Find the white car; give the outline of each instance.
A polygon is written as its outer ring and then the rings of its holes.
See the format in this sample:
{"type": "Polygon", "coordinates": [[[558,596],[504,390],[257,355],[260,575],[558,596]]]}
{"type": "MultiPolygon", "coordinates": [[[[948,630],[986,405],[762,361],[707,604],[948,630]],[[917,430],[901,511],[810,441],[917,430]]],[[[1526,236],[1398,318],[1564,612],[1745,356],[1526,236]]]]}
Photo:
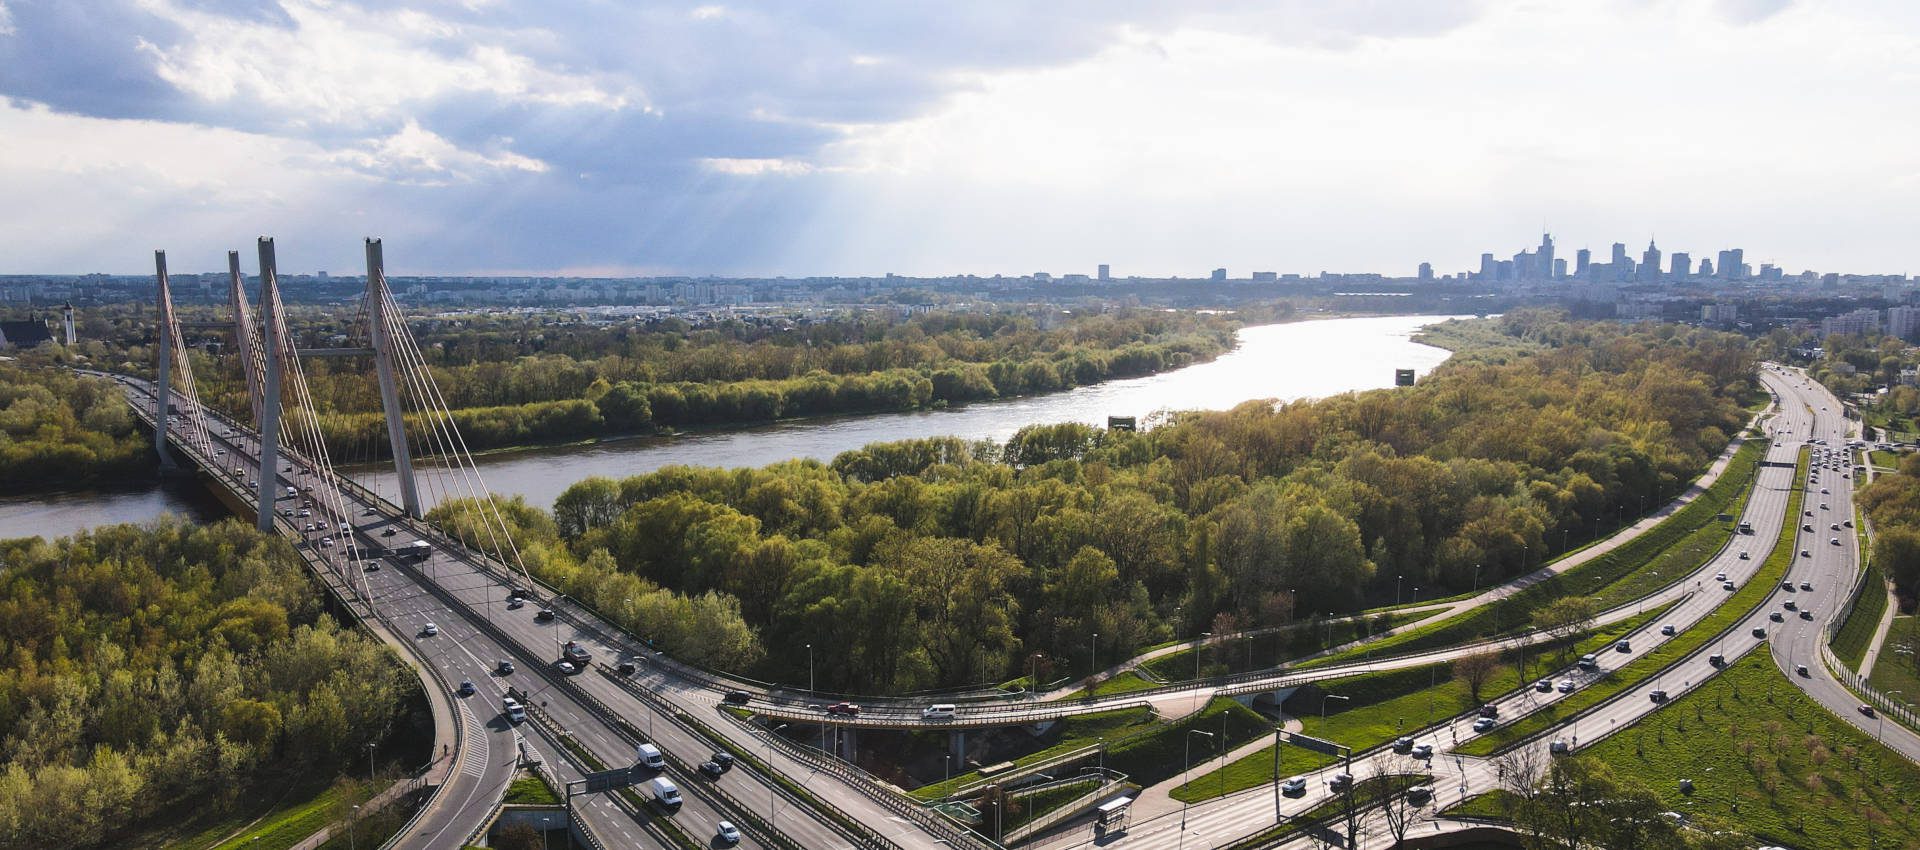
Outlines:
{"type": "Polygon", "coordinates": [[[1558,686],[1558,690],[1562,693],[1570,693],[1574,691],[1576,686],[1574,680],[1570,678],[1562,679],[1558,686]]]}
{"type": "Polygon", "coordinates": [[[1472,727],[1473,731],[1478,732],[1485,732],[1494,728],[1497,724],[1496,718],[1483,717],[1476,720],[1472,727]]]}
{"type": "Polygon", "coordinates": [[[719,821],[715,837],[726,845],[737,845],[741,839],[741,834],[736,826],[727,821],[719,821]]]}
{"type": "Polygon", "coordinates": [[[1434,745],[1430,743],[1415,744],[1410,753],[1413,758],[1423,760],[1430,760],[1434,752],[1434,745]]]}
{"type": "Polygon", "coordinates": [[[1304,796],[1307,785],[1307,779],[1303,776],[1295,776],[1282,783],[1281,792],[1285,795],[1291,797],[1304,796]]]}
{"type": "Polygon", "coordinates": [[[436,636],[439,632],[437,625],[432,622],[427,622],[424,626],[421,633],[425,636],[436,636]]]}

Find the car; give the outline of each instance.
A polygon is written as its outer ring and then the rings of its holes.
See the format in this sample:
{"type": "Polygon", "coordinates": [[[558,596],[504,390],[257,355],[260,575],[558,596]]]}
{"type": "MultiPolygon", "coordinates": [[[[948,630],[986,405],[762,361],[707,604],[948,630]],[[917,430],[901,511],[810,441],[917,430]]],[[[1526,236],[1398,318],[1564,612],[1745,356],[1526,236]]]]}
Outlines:
{"type": "Polygon", "coordinates": [[[1392,750],[1397,753],[1404,754],[1411,752],[1414,745],[1414,739],[1410,737],[1403,737],[1396,738],[1392,745],[1392,750]]]}
{"type": "Polygon", "coordinates": [[[1327,781],[1329,790],[1334,793],[1343,793],[1351,789],[1354,784],[1352,774],[1345,772],[1340,772],[1331,776],[1327,781]]]}
{"type": "Polygon", "coordinates": [[[286,517],[293,517],[293,510],[289,508],[283,508],[280,512],[281,516],[286,517]]]}
{"type": "Polygon", "coordinates": [[[1619,639],[1614,646],[1615,652],[1626,653],[1630,653],[1632,649],[1630,641],[1626,639],[1619,639]]]}
{"type": "Polygon", "coordinates": [[[1558,686],[1558,690],[1563,693],[1570,693],[1574,691],[1576,686],[1574,680],[1570,678],[1566,678],[1561,680],[1558,686]]]}
{"type": "Polygon", "coordinates": [[[475,693],[476,689],[473,683],[469,680],[463,680],[456,692],[462,697],[471,696],[475,693]]]}
{"type": "Polygon", "coordinates": [[[728,821],[720,821],[717,826],[716,833],[716,839],[727,845],[737,845],[741,840],[741,834],[737,827],[728,821]]]}
{"type": "Polygon", "coordinates": [[[1802,664],[1795,666],[1795,673],[1804,678],[1810,678],[1810,674],[1806,665],[1802,664]]]}
{"type": "Polygon", "coordinates": [[[1430,802],[1433,798],[1433,790],[1431,786],[1421,785],[1408,789],[1406,793],[1408,802],[1415,806],[1422,806],[1430,802]]]}
{"type": "Polygon", "coordinates": [[[1784,617],[1782,613],[1783,612],[1775,611],[1769,613],[1768,618],[1770,621],[1778,623],[1784,621],[1784,617]]]}
{"type": "Polygon", "coordinates": [[[381,536],[386,537],[392,537],[398,534],[398,530],[393,528],[388,528],[381,531],[381,536]]]}
{"type": "Polygon", "coordinates": [[[1294,776],[1281,784],[1281,791],[1283,795],[1290,797],[1300,797],[1306,794],[1307,779],[1303,776],[1294,776]]]}
{"type": "Polygon", "coordinates": [[[1550,742],[1549,750],[1551,755],[1565,755],[1570,752],[1570,748],[1567,742],[1563,739],[1555,739],[1550,742]]]}
{"type": "Polygon", "coordinates": [[[1710,655],[1709,660],[1710,666],[1717,668],[1725,667],[1726,662],[1724,656],[1718,653],[1710,655]]]}
{"type": "Polygon", "coordinates": [[[312,516],[311,509],[303,508],[298,511],[298,516],[302,518],[307,518],[312,516]]]}
{"type": "Polygon", "coordinates": [[[1535,689],[1537,692],[1548,693],[1553,690],[1553,685],[1550,679],[1541,679],[1535,683],[1535,689]]]}
{"type": "Polygon", "coordinates": [[[1781,583],[1781,589],[1790,592],[1794,592],[1796,589],[1795,585],[1790,581],[1783,580],[1781,583]]]}
{"type": "Polygon", "coordinates": [[[1494,728],[1497,724],[1497,720],[1490,717],[1483,717],[1476,720],[1472,727],[1473,731],[1478,732],[1485,732],[1494,728]]]}
{"type": "Polygon", "coordinates": [[[734,690],[726,693],[723,699],[727,704],[742,705],[747,704],[751,698],[751,694],[745,691],[734,690]]]}
{"type": "Polygon", "coordinates": [[[1656,689],[1649,693],[1650,702],[1659,703],[1663,703],[1668,700],[1668,696],[1667,692],[1661,689],[1656,689]]]}
{"type": "Polygon", "coordinates": [[[376,559],[369,559],[364,562],[363,572],[374,572],[381,570],[381,563],[376,559]]]}
{"type": "Polygon", "coordinates": [[[1863,715],[1870,718],[1876,717],[1876,711],[1871,705],[1865,704],[1860,704],[1857,710],[1863,715]]]}
{"type": "Polygon", "coordinates": [[[328,530],[328,524],[323,520],[319,521],[316,521],[315,525],[318,530],[323,531],[328,530]]]}
{"type": "Polygon", "coordinates": [[[631,658],[623,658],[618,663],[616,667],[618,673],[622,675],[631,675],[635,673],[637,669],[637,663],[635,659],[631,658]]]}
{"type": "Polygon", "coordinates": [[[1812,591],[1814,588],[1813,584],[1809,581],[1802,581],[1799,586],[1800,590],[1807,591],[1812,591]]]}
{"type": "Polygon", "coordinates": [[[1801,557],[1811,557],[1809,550],[1803,549],[1800,552],[1801,557]]]}
{"type": "Polygon", "coordinates": [[[1741,551],[1737,557],[1741,560],[1749,560],[1750,556],[1749,552],[1745,551],[1741,551]]]}
{"type": "Polygon", "coordinates": [[[1664,624],[1659,633],[1664,636],[1672,636],[1676,634],[1677,630],[1675,626],[1671,624],[1664,624]]]}
{"type": "Polygon", "coordinates": [[[1727,573],[1721,572],[1716,574],[1715,579],[1717,581],[1721,581],[1723,582],[1727,580],[1727,573]]]}
{"type": "Polygon", "coordinates": [[[1498,705],[1493,703],[1489,703],[1480,707],[1478,711],[1478,716],[1482,718],[1499,718],[1500,712],[1498,705]]]}
{"type": "Polygon", "coordinates": [[[1597,656],[1593,654],[1586,654],[1578,661],[1578,666],[1583,669],[1590,670],[1597,668],[1597,656]]]}
{"type": "Polygon", "coordinates": [[[1849,528],[1853,528],[1854,526],[1851,520],[1847,519],[1842,522],[1843,527],[1849,528]]]}
{"type": "Polygon", "coordinates": [[[439,630],[436,624],[432,622],[427,622],[421,630],[421,634],[425,636],[434,636],[438,634],[439,630]]]}
{"type": "Polygon", "coordinates": [[[514,674],[516,668],[510,660],[502,660],[499,661],[496,667],[496,673],[502,676],[514,674]]]}
{"type": "Polygon", "coordinates": [[[732,769],[736,761],[735,757],[731,754],[726,752],[714,752],[710,758],[711,762],[719,765],[723,771],[732,769]]]}
{"type": "Polygon", "coordinates": [[[1836,546],[1840,545],[1840,541],[1838,537],[1830,538],[1830,545],[1836,546]]]}
{"type": "Polygon", "coordinates": [[[535,615],[535,620],[539,622],[546,622],[554,619],[556,615],[554,609],[550,608],[541,608],[535,615]]]}
{"type": "Polygon", "coordinates": [[[519,598],[511,598],[506,602],[506,607],[510,610],[516,610],[524,606],[525,603],[523,599],[519,598]]]}
{"type": "Polygon", "coordinates": [[[378,511],[374,508],[370,507],[363,510],[360,515],[363,516],[378,516],[378,511]]]}
{"type": "Polygon", "coordinates": [[[1752,636],[1758,639],[1765,639],[1766,635],[1766,631],[1764,627],[1754,627],[1751,632],[1752,636]]]}
{"type": "MultiPolygon", "coordinates": [[[[248,489],[257,489],[258,485],[257,480],[250,479],[247,483],[248,489]]],[[[237,471],[236,474],[240,474],[237,471]]]]}
{"type": "Polygon", "coordinates": [[[578,668],[569,660],[562,659],[555,662],[555,668],[564,675],[571,675],[578,672],[578,668]]]}
{"type": "Polygon", "coordinates": [[[861,709],[859,705],[846,702],[840,702],[828,706],[825,710],[828,714],[851,716],[859,716],[861,709]]]}
{"type": "Polygon", "coordinates": [[[1803,609],[1798,613],[1801,619],[1810,621],[1814,619],[1814,612],[1810,609],[1803,609]]]}
{"type": "Polygon", "coordinates": [[[503,710],[507,715],[510,722],[516,724],[525,722],[528,718],[524,707],[512,696],[503,698],[503,710]]]}
{"type": "Polygon", "coordinates": [[[1821,488],[1821,495],[1829,495],[1830,493],[1829,488],[1821,488]]]}
{"type": "Polygon", "coordinates": [[[703,774],[714,779],[718,778],[725,772],[718,763],[709,760],[700,764],[697,769],[703,774]]]}
{"type": "Polygon", "coordinates": [[[304,527],[304,531],[308,533],[312,533],[316,530],[313,523],[306,523],[304,527]]]}
{"type": "Polygon", "coordinates": [[[323,538],[319,541],[319,545],[323,548],[330,548],[333,546],[334,542],[332,538],[323,538]]]}
{"type": "Polygon", "coordinates": [[[1411,749],[1410,754],[1413,758],[1421,760],[1429,760],[1433,757],[1434,751],[1434,745],[1430,743],[1421,743],[1416,745],[1411,749]]]}
{"type": "MultiPolygon", "coordinates": [[[[1823,510],[1829,510],[1827,503],[1822,502],[1819,507],[1823,510]]],[[[1809,510],[1808,515],[1813,515],[1809,510]]]]}
{"type": "Polygon", "coordinates": [[[1783,602],[1783,606],[1785,610],[1790,611],[1797,610],[1797,601],[1789,599],[1783,602]]]}
{"type": "Polygon", "coordinates": [[[1803,531],[1810,532],[1814,531],[1814,527],[1811,523],[1803,524],[1803,531]]]}

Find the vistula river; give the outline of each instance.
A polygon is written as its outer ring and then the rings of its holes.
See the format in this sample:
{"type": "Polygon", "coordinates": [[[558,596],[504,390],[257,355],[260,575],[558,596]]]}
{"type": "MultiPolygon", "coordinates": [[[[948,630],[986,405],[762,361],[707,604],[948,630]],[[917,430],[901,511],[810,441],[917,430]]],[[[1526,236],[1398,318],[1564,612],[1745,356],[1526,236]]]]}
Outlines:
{"type": "MultiPolygon", "coordinates": [[[[1412,368],[1422,375],[1447,359],[1449,351],[1412,342],[1410,335],[1449,316],[1392,316],[1314,320],[1242,328],[1236,349],[1213,361],[1148,377],[1114,381],[1043,396],[971,404],[950,409],[803,420],[744,429],[485,455],[477,459],[486,487],[497,494],[522,496],[545,508],[572,483],[593,475],[617,477],[643,473],[670,465],[759,466],[791,458],[827,459],[874,442],[947,435],[1004,440],[1025,425],[1074,421],[1105,425],[1108,416],[1137,416],[1144,423],[1156,411],[1229,408],[1251,399],[1293,400],[1392,386],[1396,369],[1412,368]]],[[[155,485],[111,493],[76,493],[0,500],[0,538],[31,535],[58,536],[98,524],[143,521],[169,511],[205,520],[221,515],[220,505],[183,487],[155,485]]],[[[397,502],[395,478],[389,467],[354,470],[353,477],[397,502]]],[[[422,485],[423,500],[441,488],[422,485]]]]}

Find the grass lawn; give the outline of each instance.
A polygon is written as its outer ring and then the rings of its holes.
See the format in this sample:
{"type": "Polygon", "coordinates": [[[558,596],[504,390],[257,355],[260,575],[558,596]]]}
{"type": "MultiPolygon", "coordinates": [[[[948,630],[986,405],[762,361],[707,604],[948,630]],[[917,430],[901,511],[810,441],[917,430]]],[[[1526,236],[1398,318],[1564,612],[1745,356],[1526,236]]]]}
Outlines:
{"type": "Polygon", "coordinates": [[[1640,780],[1676,811],[1714,816],[1748,830],[1765,843],[1783,844],[1806,850],[1850,850],[1869,846],[1870,818],[1875,838],[1881,847],[1916,847],[1920,829],[1920,767],[1875,743],[1872,738],[1828,713],[1785,679],[1765,653],[1752,653],[1710,682],[1591,748],[1587,754],[1609,763],[1616,774],[1640,780]],[[1679,792],[1676,781],[1691,778],[1697,790],[1689,796],[1679,792]]]}
{"type": "Polygon", "coordinates": [[[1763,440],[1750,440],[1737,451],[1723,474],[1706,492],[1646,532],[1616,548],[1562,574],[1544,580],[1495,603],[1355,649],[1307,662],[1303,668],[1346,662],[1371,652],[1374,657],[1397,655],[1526,630],[1533,612],[1556,598],[1587,595],[1606,605],[1618,605],[1660,586],[1693,569],[1718,550],[1733,533],[1734,523],[1716,518],[1744,504],[1768,445],[1763,440]]]}
{"type": "MultiPolygon", "coordinates": [[[[1430,613],[1385,612],[1359,618],[1353,621],[1329,623],[1304,622],[1270,633],[1216,640],[1201,650],[1199,676],[1207,677],[1274,668],[1288,661],[1335,646],[1369,637],[1400,625],[1434,615],[1430,613]]],[[[1195,649],[1187,649],[1145,662],[1142,666],[1165,681],[1187,681],[1195,678],[1195,649]]]]}
{"type": "MultiPolygon", "coordinates": [[[[1060,736],[1054,744],[1014,760],[1015,766],[1029,764],[1103,740],[1113,741],[1146,732],[1163,725],[1148,708],[1121,709],[1071,717],[1059,722],[1060,736]]],[[[912,797],[924,801],[943,799],[954,789],[980,779],[978,771],[969,771],[946,780],[922,786],[909,793],[912,797]]]]}
{"type": "MultiPolygon", "coordinates": [[[[1136,671],[1128,670],[1100,682],[1091,689],[1093,697],[1117,695],[1151,689],[1160,686],[1144,678],[1136,671]]],[[[1085,688],[1075,696],[1080,697],[1088,696],[1085,688]]]]}
{"type": "MultiPolygon", "coordinates": [[[[163,846],[187,850],[250,850],[257,845],[262,850],[281,850],[292,846],[349,811],[351,806],[364,801],[371,793],[365,783],[353,781],[298,780],[290,787],[285,783],[257,789],[260,798],[249,800],[225,815],[212,815],[205,821],[191,824],[194,834],[166,838],[163,846]]],[[[136,841],[129,846],[147,846],[136,841]]]]}
{"type": "MultiPolygon", "coordinates": [[[[1774,548],[1758,572],[1713,613],[1629,664],[1606,672],[1604,676],[1572,694],[1511,723],[1499,727],[1456,749],[1460,753],[1484,756],[1562,722],[1567,718],[1627,689],[1680,658],[1690,654],[1765,603],[1797,555],[1793,547],[1794,525],[1783,524],[1774,548]]],[[[1804,491],[1796,488],[1789,497],[1788,515],[1798,517],[1804,491]]],[[[1704,592],[1721,592],[1714,588],[1704,592]]]]}
{"type": "MultiPolygon", "coordinates": [[[[1858,670],[1869,647],[1870,642],[1886,609],[1887,601],[1886,585],[1877,564],[1869,563],[1866,575],[1861,585],[1859,597],[1847,619],[1831,644],[1834,651],[1849,667],[1858,670]]],[[[1861,551],[1867,551],[1867,547],[1862,544],[1861,551]]]]}
{"type": "Polygon", "coordinates": [[[1201,710],[1177,722],[1123,740],[1110,746],[1104,760],[1105,767],[1128,774],[1128,780],[1145,787],[1179,775],[1185,766],[1188,753],[1186,738],[1193,737],[1191,753],[1197,765],[1270,732],[1271,726],[1267,719],[1230,698],[1216,698],[1201,710]],[[1190,730],[1206,734],[1188,736],[1190,730]]]}
{"type": "Polygon", "coordinates": [[[1089,793],[1099,786],[1101,780],[1096,777],[1081,781],[1072,781],[1031,793],[1014,795],[1008,800],[1007,812],[1003,818],[1001,826],[1006,831],[1011,831],[1071,801],[1089,793]]]}
{"type": "Polygon", "coordinates": [[[557,804],[561,802],[559,796],[546,783],[544,779],[536,775],[525,775],[517,778],[512,782],[503,798],[503,803],[542,805],[557,804]]]}
{"type": "Polygon", "coordinates": [[[1901,691],[1895,698],[1911,704],[1920,703],[1920,616],[1897,616],[1893,622],[1869,680],[1873,687],[1891,695],[1893,691],[1901,691]]]}

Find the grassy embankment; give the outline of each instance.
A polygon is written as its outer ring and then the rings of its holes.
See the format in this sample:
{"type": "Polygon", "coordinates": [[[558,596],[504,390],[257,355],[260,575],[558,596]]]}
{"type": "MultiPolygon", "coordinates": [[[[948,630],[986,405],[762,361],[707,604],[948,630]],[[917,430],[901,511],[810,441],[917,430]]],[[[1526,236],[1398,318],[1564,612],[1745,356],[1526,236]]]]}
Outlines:
{"type": "Polygon", "coordinates": [[[1572,596],[1590,596],[1603,606],[1625,603],[1694,569],[1719,550],[1733,531],[1734,522],[1717,519],[1723,514],[1737,517],[1747,498],[1766,448],[1764,441],[1749,441],[1738,450],[1723,473],[1708,490],[1648,531],[1610,551],[1568,571],[1536,583],[1497,602],[1373,643],[1307,662],[1301,667],[1315,667],[1347,662],[1361,656],[1389,657],[1522,631],[1528,627],[1532,613],[1555,599],[1572,596]]]}
{"type": "MultiPolygon", "coordinates": [[[[1695,652],[1765,603],[1795,559],[1794,538],[1796,527],[1784,522],[1774,545],[1758,572],[1710,615],[1657,646],[1654,650],[1623,666],[1609,671],[1573,694],[1481,736],[1456,749],[1460,753],[1475,755],[1486,755],[1565,722],[1570,717],[1633,686],[1677,660],[1695,652]]],[[[1796,486],[1788,500],[1788,517],[1799,517],[1804,489],[1796,485],[1805,479],[1806,453],[1803,449],[1795,477],[1796,486]]]]}

